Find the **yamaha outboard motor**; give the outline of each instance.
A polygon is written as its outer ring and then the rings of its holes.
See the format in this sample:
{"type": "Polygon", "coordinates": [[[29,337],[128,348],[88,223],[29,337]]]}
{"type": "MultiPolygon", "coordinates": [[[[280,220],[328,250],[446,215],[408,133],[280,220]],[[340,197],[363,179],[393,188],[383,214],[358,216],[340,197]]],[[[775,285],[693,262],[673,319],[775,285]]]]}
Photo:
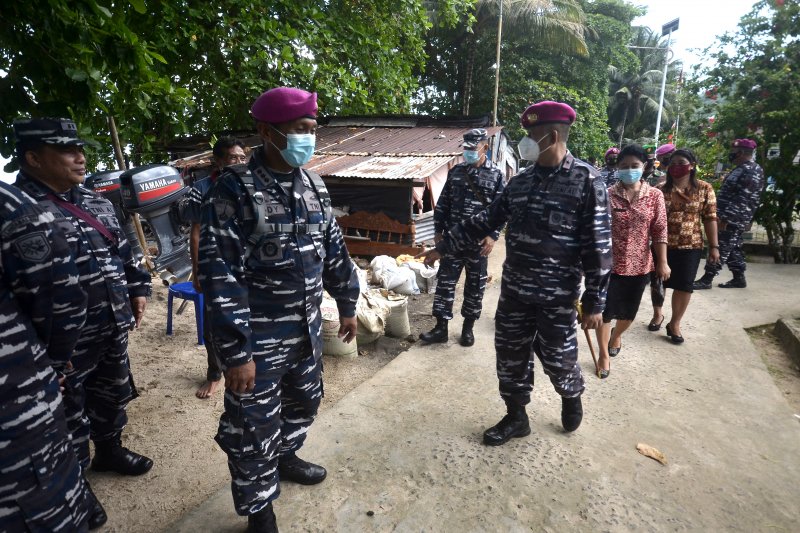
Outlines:
{"type": "Polygon", "coordinates": [[[138,263],[143,255],[138,236],[131,214],[124,206],[121,194],[120,175],[125,171],[121,170],[106,171],[98,172],[87,177],[84,184],[87,188],[91,189],[111,202],[114,208],[116,216],[125,234],[127,240],[131,247],[135,259],[138,263]]]}
{"type": "Polygon", "coordinates": [[[180,225],[181,221],[178,212],[178,203],[188,191],[178,170],[173,167],[162,164],[153,164],[127,170],[120,176],[122,201],[126,209],[143,217],[147,220],[158,242],[159,254],[155,259],[155,267],[161,271],[165,270],[171,273],[170,281],[185,281],[190,275],[192,268],[189,252],[188,237],[181,232],[180,225]]]}

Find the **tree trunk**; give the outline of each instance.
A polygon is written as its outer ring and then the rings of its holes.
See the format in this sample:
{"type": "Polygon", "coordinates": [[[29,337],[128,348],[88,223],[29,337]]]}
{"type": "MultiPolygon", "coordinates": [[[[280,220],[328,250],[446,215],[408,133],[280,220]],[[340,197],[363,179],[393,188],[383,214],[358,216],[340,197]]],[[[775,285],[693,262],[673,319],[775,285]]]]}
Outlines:
{"type": "Polygon", "coordinates": [[[109,114],[108,121],[112,143],[118,167],[121,171],[127,168],[123,151],[122,151],[117,129],[116,126],[114,117],[109,114]]]}
{"type": "MultiPolygon", "coordinates": [[[[143,256],[143,260],[148,269],[153,273],[155,272],[155,267],[149,255],[147,243],[139,217],[138,213],[131,213],[131,218],[138,237],[139,243],[143,256]]],[[[113,147],[119,170],[126,170],[127,167],[126,162],[119,138],[114,117],[109,114],[108,119],[109,128],[113,147]]]]}
{"type": "Polygon", "coordinates": [[[620,133],[619,139],[618,148],[622,149],[622,146],[624,134],[627,118],[628,111],[628,107],[626,105],[625,110],[623,117],[622,126],[620,133]]]}
{"type": "Polygon", "coordinates": [[[465,71],[465,75],[463,92],[462,113],[465,116],[469,115],[470,111],[470,106],[471,92],[473,81],[475,59],[476,57],[476,44],[474,35],[467,39],[467,61],[465,71]]]}

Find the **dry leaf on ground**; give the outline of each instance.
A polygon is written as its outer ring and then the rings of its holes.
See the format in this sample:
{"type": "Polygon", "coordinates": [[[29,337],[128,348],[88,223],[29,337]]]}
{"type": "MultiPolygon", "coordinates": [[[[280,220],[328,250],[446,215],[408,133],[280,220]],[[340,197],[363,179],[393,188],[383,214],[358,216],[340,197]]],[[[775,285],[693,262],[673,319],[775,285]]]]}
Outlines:
{"type": "Polygon", "coordinates": [[[645,456],[649,457],[665,465],[667,464],[667,460],[665,455],[657,449],[649,445],[642,443],[638,443],[636,447],[637,451],[641,454],[645,456]]]}

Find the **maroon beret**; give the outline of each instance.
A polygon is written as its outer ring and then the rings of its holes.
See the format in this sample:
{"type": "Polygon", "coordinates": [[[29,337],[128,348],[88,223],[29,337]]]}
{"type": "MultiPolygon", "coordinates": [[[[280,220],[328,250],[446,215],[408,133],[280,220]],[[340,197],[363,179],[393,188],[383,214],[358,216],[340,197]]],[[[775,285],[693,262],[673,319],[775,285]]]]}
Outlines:
{"type": "Polygon", "coordinates": [[[266,91],[257,98],[251,108],[251,114],[256,120],[275,124],[291,121],[303,117],[316,118],[318,108],[317,103],[317,93],[310,93],[301,89],[286,87],[280,87],[266,91]]]}
{"type": "Polygon", "coordinates": [[[738,148],[748,150],[753,150],[757,147],[757,143],[750,139],[737,139],[733,141],[732,146],[734,148],[738,148]]]}
{"type": "Polygon", "coordinates": [[[674,152],[676,150],[676,146],[670,143],[666,144],[660,146],[655,152],[655,156],[658,157],[674,152]]]}
{"type": "Polygon", "coordinates": [[[610,156],[614,155],[615,156],[619,154],[620,150],[616,147],[610,147],[605,153],[604,157],[607,158],[610,156]]]}
{"type": "Polygon", "coordinates": [[[529,106],[521,115],[520,120],[522,127],[527,129],[541,124],[554,123],[562,123],[570,125],[575,121],[576,113],[569,105],[563,103],[551,101],[544,101],[529,106]]]}

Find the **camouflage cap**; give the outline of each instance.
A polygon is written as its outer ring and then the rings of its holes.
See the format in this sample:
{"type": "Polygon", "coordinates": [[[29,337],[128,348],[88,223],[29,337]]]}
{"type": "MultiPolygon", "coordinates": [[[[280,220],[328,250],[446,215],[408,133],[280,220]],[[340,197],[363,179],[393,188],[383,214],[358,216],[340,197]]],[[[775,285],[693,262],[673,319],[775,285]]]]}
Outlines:
{"type": "Polygon", "coordinates": [[[22,146],[36,144],[42,144],[66,146],[82,146],[87,143],[78,137],[77,126],[70,118],[51,118],[42,118],[20,119],[13,122],[13,128],[17,145],[22,146]]]}
{"type": "Polygon", "coordinates": [[[464,141],[462,145],[463,149],[475,149],[481,141],[485,141],[488,137],[487,131],[482,128],[476,128],[470,130],[463,135],[464,141]]]}

